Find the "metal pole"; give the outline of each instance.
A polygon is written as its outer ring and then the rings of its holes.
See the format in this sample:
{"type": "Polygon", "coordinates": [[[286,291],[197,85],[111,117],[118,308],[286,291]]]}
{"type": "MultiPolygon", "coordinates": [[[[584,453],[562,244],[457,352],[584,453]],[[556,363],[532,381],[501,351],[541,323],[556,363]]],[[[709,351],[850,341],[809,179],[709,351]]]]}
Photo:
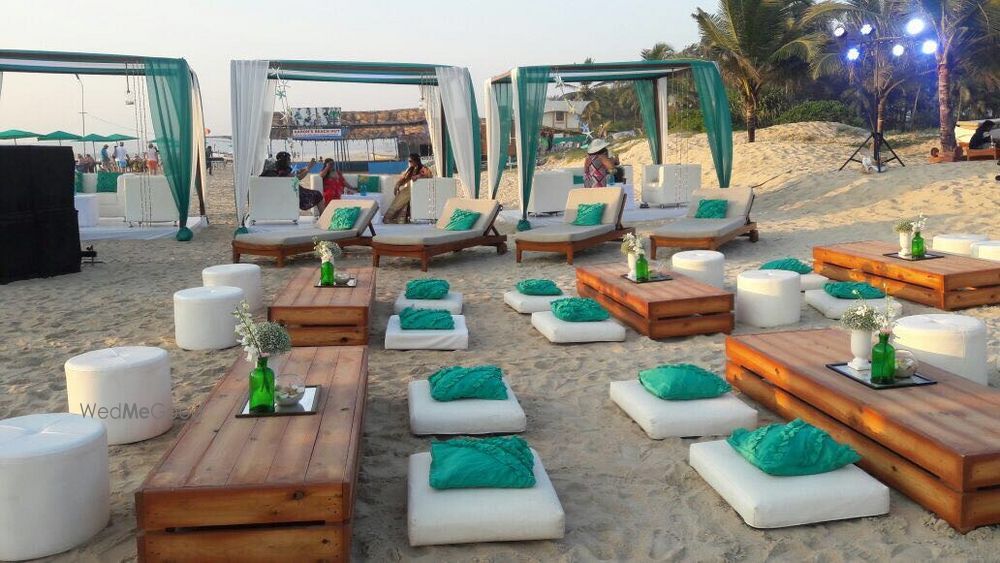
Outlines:
{"type": "Polygon", "coordinates": [[[85,114],[86,116],[85,106],[84,85],[79,75],[75,73],[75,76],[79,83],[81,90],[81,125],[82,129],[81,132],[81,136],[86,136],[85,114]]]}

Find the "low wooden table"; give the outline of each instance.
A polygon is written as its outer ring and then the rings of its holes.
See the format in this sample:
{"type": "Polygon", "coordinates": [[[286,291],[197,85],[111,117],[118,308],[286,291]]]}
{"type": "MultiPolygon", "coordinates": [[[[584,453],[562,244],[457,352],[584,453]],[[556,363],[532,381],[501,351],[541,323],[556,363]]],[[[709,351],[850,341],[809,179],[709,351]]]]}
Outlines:
{"type": "Polygon", "coordinates": [[[294,348],[291,353],[272,362],[279,381],[282,372],[302,375],[307,385],[322,385],[318,414],[310,415],[251,418],[234,418],[247,400],[247,377],[252,366],[242,358],[235,363],[148,476],[135,497],[138,526],[138,555],[140,561],[348,561],[350,557],[351,523],[359,463],[367,380],[367,347],[294,348]]]}
{"type": "Polygon", "coordinates": [[[734,294],[674,272],[663,272],[674,278],[668,281],[639,284],[634,283],[621,277],[627,269],[624,264],[605,264],[594,266],[581,266],[576,269],[577,291],[580,296],[593,298],[602,304],[615,316],[639,332],[653,339],[700,334],[731,333],[734,325],[734,294]]]}
{"type": "Polygon", "coordinates": [[[837,440],[852,445],[864,459],[857,464],[889,486],[896,488],[964,533],[979,526],[1000,523],[1000,390],[990,388],[922,363],[918,372],[938,382],[933,385],[882,390],[875,390],[827,368],[826,364],[850,360],[849,333],[835,328],[727,337],[727,379],[749,396],[787,419],[800,418],[827,431],[837,440]]]}
{"type": "Polygon", "coordinates": [[[970,257],[951,255],[929,260],[910,261],[883,255],[899,251],[898,245],[880,241],[862,241],[813,248],[814,272],[836,280],[864,281],[901,298],[949,311],[983,305],[1000,304],[1000,263],[970,257]]]}
{"type": "Polygon", "coordinates": [[[374,304],[376,275],[373,267],[338,268],[337,273],[349,273],[358,277],[357,286],[352,288],[315,288],[320,276],[318,268],[306,268],[297,273],[282,290],[268,309],[268,320],[283,324],[291,335],[293,346],[367,345],[371,308],[374,304]]]}

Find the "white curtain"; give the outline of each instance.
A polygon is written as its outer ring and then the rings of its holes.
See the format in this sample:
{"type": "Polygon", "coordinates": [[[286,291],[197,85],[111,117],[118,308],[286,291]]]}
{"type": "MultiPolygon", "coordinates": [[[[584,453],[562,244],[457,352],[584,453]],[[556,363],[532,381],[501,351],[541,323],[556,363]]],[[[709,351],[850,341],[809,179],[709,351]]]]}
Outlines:
{"type": "Polygon", "coordinates": [[[669,162],[668,156],[669,152],[668,145],[668,105],[669,101],[668,84],[668,77],[663,77],[656,80],[657,98],[657,112],[660,123],[660,151],[661,163],[666,164],[669,162]]]}
{"type": "Polygon", "coordinates": [[[191,74],[192,94],[192,115],[194,139],[193,148],[194,153],[192,179],[200,178],[201,183],[199,197],[204,198],[207,191],[207,175],[205,127],[204,115],[200,84],[196,74],[192,70],[191,74]]]}
{"type": "Polygon", "coordinates": [[[425,115],[427,122],[435,164],[434,168],[436,176],[440,177],[444,176],[447,157],[443,145],[441,101],[438,87],[431,85],[420,85],[421,98],[424,100],[425,115]]]}
{"type": "Polygon", "coordinates": [[[437,67],[436,72],[439,92],[447,125],[447,132],[459,179],[465,190],[464,197],[473,198],[477,191],[476,180],[480,157],[475,150],[477,144],[473,134],[479,135],[479,123],[472,124],[473,115],[472,106],[476,101],[472,98],[472,85],[471,76],[467,68],[453,67],[437,67]]]}
{"type": "Polygon", "coordinates": [[[234,176],[237,220],[238,225],[243,228],[248,213],[249,187],[251,177],[259,174],[262,170],[271,126],[276,86],[276,80],[268,80],[269,61],[263,60],[235,61],[231,61],[231,91],[232,137],[234,160],[234,176]]]}
{"type": "Polygon", "coordinates": [[[499,111],[491,79],[487,78],[484,83],[484,91],[486,108],[487,155],[488,189],[491,195],[493,187],[497,182],[497,177],[500,173],[497,166],[500,156],[500,150],[507,146],[500,137],[499,111]]]}

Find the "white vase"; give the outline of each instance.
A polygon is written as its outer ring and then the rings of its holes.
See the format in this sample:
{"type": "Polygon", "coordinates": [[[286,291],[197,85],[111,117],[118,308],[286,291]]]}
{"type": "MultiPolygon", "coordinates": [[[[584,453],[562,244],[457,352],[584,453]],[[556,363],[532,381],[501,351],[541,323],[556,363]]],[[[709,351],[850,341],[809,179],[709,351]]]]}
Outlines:
{"type": "Polygon", "coordinates": [[[855,356],[847,365],[856,370],[861,371],[870,369],[870,362],[872,350],[872,339],[873,331],[867,330],[851,330],[851,351],[855,356]]]}
{"type": "Polygon", "coordinates": [[[909,256],[911,253],[913,234],[912,232],[899,232],[899,243],[900,247],[899,254],[901,256],[909,256]]]}
{"type": "Polygon", "coordinates": [[[632,280],[636,279],[636,267],[638,254],[631,252],[627,254],[628,264],[628,275],[632,280]]]}

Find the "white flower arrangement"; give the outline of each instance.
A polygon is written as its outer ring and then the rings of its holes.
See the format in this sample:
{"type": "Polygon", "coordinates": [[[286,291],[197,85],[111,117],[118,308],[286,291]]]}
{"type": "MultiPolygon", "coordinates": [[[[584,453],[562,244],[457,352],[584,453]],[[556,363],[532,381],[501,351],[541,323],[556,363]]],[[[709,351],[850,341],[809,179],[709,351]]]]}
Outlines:
{"type": "Polygon", "coordinates": [[[621,253],[624,255],[635,254],[637,255],[645,253],[644,238],[631,233],[629,233],[624,236],[621,246],[621,253]]]}
{"type": "Polygon", "coordinates": [[[333,263],[335,257],[342,256],[342,250],[340,246],[333,242],[329,241],[322,241],[317,238],[314,238],[315,245],[314,250],[320,257],[321,261],[333,263]]]}
{"type": "Polygon", "coordinates": [[[923,231],[926,225],[926,218],[921,212],[916,219],[911,220],[909,219],[900,219],[894,226],[894,231],[898,233],[911,233],[923,231]]]}
{"type": "Polygon", "coordinates": [[[253,361],[254,357],[263,358],[288,352],[292,349],[290,336],[286,329],[279,324],[271,322],[254,323],[247,301],[242,301],[237,309],[233,313],[238,321],[235,330],[241,345],[247,353],[247,361],[253,361]]]}
{"type": "Polygon", "coordinates": [[[925,229],[926,223],[926,217],[921,212],[917,219],[912,222],[912,231],[917,233],[921,232],[925,229]]]}
{"type": "MultiPolygon", "coordinates": [[[[885,310],[870,305],[861,297],[862,303],[847,310],[840,319],[843,327],[850,330],[856,330],[877,331],[883,334],[891,334],[894,321],[893,317],[894,303],[892,297],[887,294],[885,310]]],[[[860,298],[860,293],[856,289],[853,293],[860,298]]]]}

